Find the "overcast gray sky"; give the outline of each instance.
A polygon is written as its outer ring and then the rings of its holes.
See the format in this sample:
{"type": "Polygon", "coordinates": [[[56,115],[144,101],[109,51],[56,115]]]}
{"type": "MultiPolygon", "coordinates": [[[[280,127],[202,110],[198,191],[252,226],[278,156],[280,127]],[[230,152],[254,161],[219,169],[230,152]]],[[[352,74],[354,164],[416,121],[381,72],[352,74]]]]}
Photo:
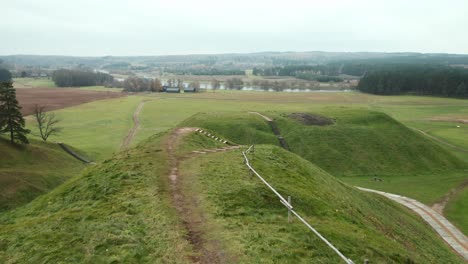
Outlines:
{"type": "Polygon", "coordinates": [[[0,19],[0,55],[23,54],[95,56],[112,55],[153,55],[273,51],[381,51],[385,52],[402,51],[456,53],[468,54],[468,0],[311,0],[307,1],[243,0],[228,1],[214,0],[130,0],[81,0],[77,1],[55,0],[15,0],[3,1],[0,19]]]}

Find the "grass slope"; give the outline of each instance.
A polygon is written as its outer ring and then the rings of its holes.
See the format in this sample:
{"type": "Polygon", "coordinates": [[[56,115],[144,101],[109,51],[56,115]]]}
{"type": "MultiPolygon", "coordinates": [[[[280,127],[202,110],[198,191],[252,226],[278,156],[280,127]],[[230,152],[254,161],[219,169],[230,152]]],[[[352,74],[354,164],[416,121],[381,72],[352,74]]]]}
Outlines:
{"type": "Polygon", "coordinates": [[[160,147],[161,137],[155,136],[138,148],[127,151],[88,169],[46,195],[40,197],[24,207],[0,215],[0,263],[154,263],[158,262],[171,263],[186,263],[186,253],[190,250],[187,242],[183,238],[183,233],[178,228],[179,224],[174,211],[170,205],[167,193],[166,178],[167,173],[166,154],[160,147]]]}
{"type": "Polygon", "coordinates": [[[371,175],[394,175],[400,173],[416,173],[437,172],[456,169],[462,169],[467,165],[437,145],[401,124],[383,113],[364,110],[329,110],[322,113],[336,120],[335,124],[327,126],[304,125],[290,118],[286,114],[274,116],[283,134],[293,151],[328,171],[338,176],[371,175]]]}
{"type": "MultiPolygon", "coordinates": [[[[373,263],[436,263],[443,259],[445,263],[463,263],[421,219],[406,209],[384,198],[359,191],[337,180],[326,172],[294,154],[274,146],[258,145],[252,158],[253,165],[282,195],[292,195],[292,206],[346,255],[359,264],[367,257],[373,263]]],[[[205,155],[190,159],[182,164],[181,177],[186,188],[199,196],[200,204],[206,213],[207,236],[220,240],[229,251],[236,263],[341,263],[338,257],[321,241],[301,223],[296,218],[291,225],[287,223],[287,211],[272,192],[257,178],[248,173],[239,150],[230,152],[205,155]]]]}
{"type": "Polygon", "coordinates": [[[456,195],[450,203],[446,207],[444,212],[450,220],[454,222],[457,226],[459,228],[466,234],[468,234],[468,209],[467,205],[468,197],[468,189],[465,189],[456,195]]]}
{"type": "Polygon", "coordinates": [[[52,143],[46,143],[36,140],[30,140],[30,145],[12,145],[4,138],[0,137],[0,211],[10,209],[26,203],[30,201],[39,195],[46,193],[76,174],[84,167],[83,163],[70,156],[57,145],[52,143]]]}
{"type": "MultiPolygon", "coordinates": [[[[351,184],[406,195],[420,200],[426,203],[434,202],[466,178],[465,168],[466,164],[444,148],[398,122],[383,113],[353,108],[343,108],[329,107],[313,112],[335,119],[337,123],[327,126],[310,126],[304,125],[288,117],[289,113],[267,112],[266,115],[275,119],[291,150],[334,175],[351,184]],[[373,177],[383,178],[382,182],[371,181],[373,177]]],[[[200,113],[184,121],[183,125],[196,126],[209,129],[240,144],[278,144],[277,140],[273,135],[266,121],[254,115],[246,113],[200,113]]]]}
{"type": "Polygon", "coordinates": [[[234,142],[242,144],[259,144],[257,143],[278,145],[278,139],[272,134],[270,126],[265,122],[263,120],[260,116],[246,113],[212,112],[210,113],[199,113],[182,122],[180,126],[194,126],[208,129],[212,132],[234,142]]]}

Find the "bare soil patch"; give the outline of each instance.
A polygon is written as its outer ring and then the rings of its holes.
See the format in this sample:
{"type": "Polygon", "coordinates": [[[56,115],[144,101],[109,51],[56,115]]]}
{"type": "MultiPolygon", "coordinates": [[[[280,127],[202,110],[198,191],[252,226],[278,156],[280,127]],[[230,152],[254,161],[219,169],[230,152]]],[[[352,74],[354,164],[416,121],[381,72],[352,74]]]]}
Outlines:
{"type": "Polygon", "coordinates": [[[18,101],[22,108],[21,111],[23,115],[29,115],[33,113],[36,104],[46,106],[48,111],[79,105],[81,104],[98,100],[116,98],[124,96],[126,95],[123,93],[100,91],[90,91],[71,88],[59,88],[55,89],[47,88],[36,88],[32,89],[17,89],[16,92],[18,101]]]}
{"type": "MultiPolygon", "coordinates": [[[[188,133],[195,132],[196,128],[185,127],[176,129],[171,133],[165,144],[165,148],[168,154],[170,166],[169,176],[171,187],[171,193],[173,204],[175,208],[182,220],[183,225],[187,233],[185,239],[192,245],[195,255],[190,256],[191,263],[226,263],[226,255],[224,251],[220,249],[218,241],[211,239],[207,240],[203,224],[205,221],[203,212],[199,206],[199,198],[194,194],[189,192],[184,188],[179,170],[179,166],[182,161],[193,156],[202,154],[202,152],[194,152],[188,156],[178,156],[176,152],[177,147],[180,143],[181,138],[188,133]]],[[[217,151],[226,151],[233,148],[229,147],[217,151]]]]}
{"type": "Polygon", "coordinates": [[[311,125],[324,126],[334,124],[335,122],[334,120],[323,116],[313,114],[303,113],[293,113],[289,115],[289,117],[296,120],[301,123],[305,125],[311,125]]]}

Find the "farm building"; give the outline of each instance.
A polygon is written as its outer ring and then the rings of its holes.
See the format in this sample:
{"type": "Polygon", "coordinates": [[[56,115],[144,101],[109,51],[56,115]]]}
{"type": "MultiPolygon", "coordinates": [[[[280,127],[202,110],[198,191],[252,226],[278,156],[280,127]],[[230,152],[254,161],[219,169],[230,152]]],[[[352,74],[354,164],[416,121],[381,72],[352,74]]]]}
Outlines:
{"type": "Polygon", "coordinates": [[[193,87],[184,87],[184,94],[186,92],[190,92],[188,93],[193,92],[197,92],[197,89],[193,87]]]}
{"type": "Polygon", "coordinates": [[[178,87],[175,87],[163,86],[163,91],[167,93],[180,93],[181,91],[182,90],[178,87]]]}

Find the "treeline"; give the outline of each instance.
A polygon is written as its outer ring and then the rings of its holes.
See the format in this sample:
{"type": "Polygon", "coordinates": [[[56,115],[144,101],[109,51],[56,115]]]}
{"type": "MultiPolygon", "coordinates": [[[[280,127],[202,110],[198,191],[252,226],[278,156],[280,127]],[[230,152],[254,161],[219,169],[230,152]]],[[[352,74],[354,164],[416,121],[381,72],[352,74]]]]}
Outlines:
{"type": "Polygon", "coordinates": [[[174,88],[178,88],[182,90],[187,89],[191,89],[195,92],[199,92],[200,88],[200,83],[197,81],[190,82],[187,86],[182,79],[171,79],[167,80],[165,85],[158,79],[145,78],[135,77],[130,77],[121,82],[114,82],[113,87],[123,88],[123,92],[163,92],[165,87],[174,88]]]}
{"type": "Polygon", "coordinates": [[[108,86],[112,84],[114,78],[110,75],[105,73],[88,71],[76,70],[61,69],[53,72],[52,79],[58,87],[69,87],[90,86],[103,85],[108,86]]]}
{"type": "Polygon", "coordinates": [[[219,75],[245,75],[245,71],[238,69],[229,69],[213,68],[209,68],[199,67],[201,68],[197,68],[175,69],[170,69],[166,68],[164,71],[168,73],[178,74],[183,75],[210,75],[214,76],[219,75]]]}
{"type": "Polygon", "coordinates": [[[158,79],[139,78],[137,77],[130,77],[121,82],[116,82],[115,81],[114,86],[121,88],[123,88],[123,91],[128,92],[161,92],[163,91],[163,87],[161,81],[158,79]]]}
{"type": "Polygon", "coordinates": [[[465,98],[468,97],[468,69],[440,66],[418,65],[387,65],[387,67],[367,72],[360,81],[358,86],[358,90],[369,93],[384,95],[415,94],[465,98]]]}
{"type": "Polygon", "coordinates": [[[305,80],[323,82],[342,82],[345,80],[341,78],[336,76],[323,75],[319,75],[315,73],[311,72],[302,72],[296,74],[296,78],[305,80]]]}
{"type": "Polygon", "coordinates": [[[340,66],[338,65],[290,65],[286,66],[282,66],[266,68],[253,68],[253,74],[259,76],[291,76],[295,77],[301,73],[313,73],[317,75],[326,75],[335,76],[339,74],[339,70],[340,66]]]}
{"type": "Polygon", "coordinates": [[[287,76],[296,77],[296,78],[310,81],[327,82],[341,82],[344,80],[338,76],[341,72],[343,66],[339,64],[329,64],[325,65],[294,65],[282,66],[266,68],[253,68],[253,74],[259,76],[287,76]]]}

